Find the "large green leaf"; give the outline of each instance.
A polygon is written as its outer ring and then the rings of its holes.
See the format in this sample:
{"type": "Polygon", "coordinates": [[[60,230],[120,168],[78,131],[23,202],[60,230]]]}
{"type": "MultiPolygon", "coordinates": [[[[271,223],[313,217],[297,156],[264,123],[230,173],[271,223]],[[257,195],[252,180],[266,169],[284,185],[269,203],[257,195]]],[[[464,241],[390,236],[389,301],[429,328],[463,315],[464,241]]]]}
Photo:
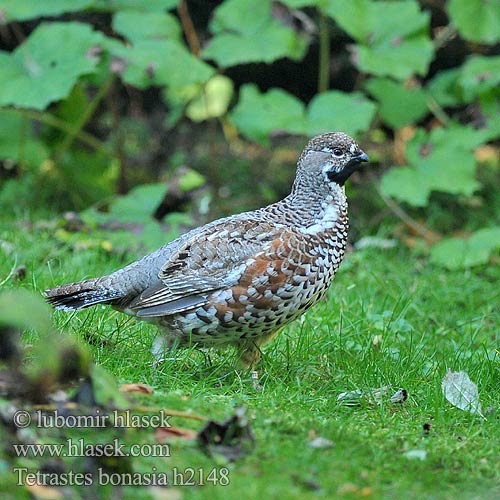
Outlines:
{"type": "Polygon", "coordinates": [[[307,40],[292,29],[281,24],[271,16],[271,0],[263,0],[256,2],[252,0],[227,0],[216,9],[214,17],[210,25],[211,31],[217,34],[209,42],[203,52],[203,58],[212,59],[222,68],[244,63],[261,62],[269,63],[280,58],[287,57],[298,61],[304,56],[307,45],[307,40]]]}
{"type": "Polygon", "coordinates": [[[120,57],[125,61],[126,67],[122,77],[126,82],[140,88],[146,88],[152,85],[164,86],[168,85],[178,88],[182,88],[192,85],[200,85],[208,81],[214,73],[214,69],[191,54],[182,44],[169,40],[140,40],[131,47],[115,44],[111,49],[113,55],[120,57]]]}
{"type": "Polygon", "coordinates": [[[397,129],[405,125],[419,120],[427,114],[427,97],[424,90],[417,88],[405,88],[402,84],[389,79],[378,78],[369,80],[366,85],[367,90],[376,98],[380,105],[378,110],[381,117],[386,123],[397,129]]]}
{"type": "Polygon", "coordinates": [[[271,132],[280,130],[305,129],[305,111],[303,103],[291,95],[280,89],[272,89],[262,95],[254,84],[246,84],[241,89],[238,103],[231,113],[231,119],[242,133],[248,138],[266,144],[268,143],[268,137],[271,132]]]}
{"type": "Polygon", "coordinates": [[[173,15],[163,12],[148,12],[126,11],[119,11],[113,17],[112,26],[114,30],[124,36],[132,43],[147,39],[154,40],[170,39],[181,42],[181,28],[178,21],[173,15]]]}
{"type": "Polygon", "coordinates": [[[450,0],[448,3],[448,11],[452,21],[457,28],[461,36],[467,40],[482,43],[487,43],[492,44],[500,41],[500,0],[450,0]]]}
{"type": "Polygon", "coordinates": [[[126,195],[117,197],[110,205],[109,212],[110,217],[116,220],[127,223],[143,223],[146,221],[151,221],[154,212],[162,200],[167,189],[165,184],[161,183],[147,184],[140,185],[134,188],[126,195]]]}
{"type": "Polygon", "coordinates": [[[72,12],[84,9],[92,5],[94,0],[4,0],[0,0],[0,12],[2,12],[6,22],[17,21],[24,21],[41,17],[58,16],[67,12],[72,12]]]}
{"type": "Polygon", "coordinates": [[[316,6],[321,7],[327,5],[328,1],[329,0],[282,0],[281,3],[285,4],[292,8],[297,9],[299,9],[305,7],[309,7],[316,6]]]}
{"type": "Polygon", "coordinates": [[[498,90],[500,82],[500,56],[480,56],[474,55],[469,58],[462,66],[460,71],[459,82],[463,90],[464,96],[468,102],[481,94],[494,90],[498,90]]]}
{"type": "Polygon", "coordinates": [[[452,68],[452,69],[440,71],[429,81],[426,88],[431,97],[441,106],[446,107],[456,106],[461,104],[464,102],[462,90],[458,82],[461,68],[452,68]]]}
{"type": "Polygon", "coordinates": [[[29,120],[22,115],[18,110],[0,109],[0,159],[5,160],[9,160],[15,163],[24,162],[30,166],[37,167],[45,160],[49,157],[49,151],[45,144],[40,140],[34,136],[29,120]]]}
{"type": "Polygon", "coordinates": [[[407,146],[407,159],[410,165],[404,169],[400,168],[393,169],[385,174],[382,180],[381,188],[384,193],[397,199],[416,206],[425,206],[431,191],[439,191],[454,194],[472,195],[475,190],[480,186],[475,177],[476,164],[473,153],[473,149],[488,140],[489,130],[475,130],[470,127],[457,126],[449,128],[436,128],[429,134],[420,129],[407,146]]]}
{"type": "Polygon", "coordinates": [[[428,34],[429,21],[430,17],[429,13],[421,11],[417,2],[410,0],[399,2],[363,0],[330,0],[325,10],[339,25],[346,32],[359,43],[353,48],[354,61],[362,71],[382,76],[392,76],[398,79],[405,79],[415,73],[424,75],[433,56],[433,46],[428,34]]]}
{"type": "Polygon", "coordinates": [[[163,11],[175,8],[178,4],[180,0],[101,0],[94,0],[94,6],[99,9],[108,11],[117,12],[125,10],[144,11],[144,12],[163,11]]]}
{"type": "Polygon", "coordinates": [[[426,205],[430,194],[430,190],[425,178],[416,168],[406,166],[404,167],[394,167],[383,176],[381,182],[381,189],[383,193],[396,199],[410,204],[411,205],[421,207],[426,205]]]}
{"type": "Polygon", "coordinates": [[[467,238],[449,238],[442,241],[435,245],[431,249],[431,262],[440,265],[449,269],[460,269],[488,263],[492,254],[500,248],[500,227],[483,228],[477,231],[467,238]]]}
{"type": "Polygon", "coordinates": [[[277,131],[285,131],[292,134],[313,135],[334,130],[342,130],[349,134],[355,134],[368,129],[375,112],[375,104],[365,98],[362,94],[354,93],[349,94],[338,91],[330,91],[315,96],[309,105],[306,113],[303,103],[291,95],[280,89],[272,89],[262,95],[254,85],[248,84],[242,87],[239,102],[231,114],[231,118],[240,131],[249,138],[267,144],[269,133],[277,131]]]}
{"type": "Polygon", "coordinates": [[[204,58],[213,60],[221,67],[228,67],[240,64],[261,62],[270,63],[278,59],[286,57],[296,61],[303,58],[307,45],[307,41],[292,30],[281,25],[276,21],[270,21],[258,34],[248,35],[242,35],[231,33],[223,33],[214,37],[202,52],[204,58]]]}
{"type": "MultiPolygon", "coordinates": [[[[302,131],[309,135],[313,135],[334,130],[341,130],[348,134],[353,135],[357,133],[368,129],[375,113],[376,108],[375,104],[360,93],[346,93],[338,91],[330,91],[315,96],[308,107],[306,128],[302,131]]],[[[289,125],[293,128],[293,123],[289,125]]]]}
{"type": "Polygon", "coordinates": [[[31,34],[29,38],[12,53],[0,52],[0,105],[11,105],[27,108],[44,109],[52,102],[66,97],[80,76],[92,72],[99,59],[90,53],[89,49],[102,43],[104,36],[100,33],[93,31],[89,25],[75,22],[67,23],[43,23],[31,34]]]}
{"type": "Polygon", "coordinates": [[[249,35],[258,33],[269,21],[271,14],[271,4],[270,0],[261,0],[258,2],[251,0],[226,0],[215,10],[213,18],[210,24],[210,28],[212,32],[217,34],[227,31],[232,31],[244,35],[249,35]]]}

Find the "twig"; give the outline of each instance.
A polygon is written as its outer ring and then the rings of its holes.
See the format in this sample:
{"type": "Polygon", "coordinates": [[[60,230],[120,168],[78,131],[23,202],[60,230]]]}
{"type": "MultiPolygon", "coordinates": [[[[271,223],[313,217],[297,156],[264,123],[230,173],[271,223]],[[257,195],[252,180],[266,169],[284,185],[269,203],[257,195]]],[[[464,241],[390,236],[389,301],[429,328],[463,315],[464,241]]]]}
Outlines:
{"type": "Polygon", "coordinates": [[[85,112],[67,135],[61,144],[54,153],[53,159],[56,164],[60,161],[75,139],[78,134],[92,117],[97,107],[101,101],[108,92],[115,79],[115,75],[110,75],[110,77],[102,84],[97,93],[87,107],[85,112]]]}
{"type": "Polygon", "coordinates": [[[424,225],[418,222],[414,219],[398,204],[391,198],[385,195],[379,188],[372,173],[369,173],[376,187],[377,192],[391,212],[404,222],[405,224],[431,244],[436,243],[441,239],[440,235],[429,229],[424,225]]]}
{"type": "MultiPolygon", "coordinates": [[[[21,113],[26,117],[30,119],[47,125],[54,128],[58,129],[67,134],[70,134],[74,130],[72,125],[65,121],[49,113],[25,109],[21,110],[13,108],[13,110],[21,113]]],[[[113,156],[113,152],[101,141],[84,130],[79,130],[75,137],[75,138],[97,151],[101,152],[109,156],[113,156]]]]}
{"type": "Polygon", "coordinates": [[[114,143],[115,157],[118,161],[118,176],[116,189],[118,194],[125,194],[128,189],[126,170],[126,160],[124,152],[124,135],[122,130],[120,127],[120,115],[117,103],[117,90],[116,85],[112,85],[107,100],[112,119],[112,131],[115,137],[114,143]]]}
{"type": "Polygon", "coordinates": [[[426,102],[428,108],[437,119],[444,125],[449,125],[450,121],[451,121],[449,117],[443,109],[439,104],[432,96],[428,95],[426,102]]]}
{"type": "Polygon", "coordinates": [[[319,62],[318,85],[318,94],[327,91],[329,87],[330,65],[330,34],[327,16],[321,11],[319,13],[319,62]]]}
{"type": "Polygon", "coordinates": [[[181,22],[186,39],[190,48],[191,53],[196,56],[199,56],[201,48],[200,42],[198,37],[193,23],[189,13],[186,0],[179,1],[178,12],[181,22]]]}
{"type": "Polygon", "coordinates": [[[437,36],[433,39],[434,50],[436,51],[443,46],[458,34],[455,28],[449,25],[442,29],[437,32],[437,36]]]}

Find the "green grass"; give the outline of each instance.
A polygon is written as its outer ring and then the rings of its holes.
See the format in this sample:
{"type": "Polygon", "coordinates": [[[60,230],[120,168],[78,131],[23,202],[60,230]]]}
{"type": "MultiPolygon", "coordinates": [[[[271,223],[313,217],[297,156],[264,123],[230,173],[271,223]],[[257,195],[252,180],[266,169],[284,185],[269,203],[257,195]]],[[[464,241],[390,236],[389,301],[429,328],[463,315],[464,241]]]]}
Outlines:
{"type": "MultiPolygon", "coordinates": [[[[153,326],[141,323],[109,309],[97,308],[72,315],[55,311],[55,324],[90,345],[95,361],[114,374],[120,383],[141,382],[153,386],[155,394],[138,398],[143,405],[189,411],[223,421],[238,406],[246,406],[257,442],[253,453],[229,465],[229,486],[179,487],[183,499],[228,498],[269,498],[494,499],[500,496],[500,357],[499,265],[458,272],[443,271],[403,248],[388,250],[368,249],[349,254],[330,291],[329,297],[289,327],[266,349],[259,368],[261,391],[254,390],[249,374],[234,370],[235,355],[231,350],[202,352],[192,348],[179,351],[157,368],[149,351],[156,332],[153,326]],[[441,380],[448,370],[464,370],[479,387],[481,402],[487,416],[485,420],[453,407],[442,397],[441,380]],[[407,389],[410,398],[403,404],[380,403],[349,407],[337,403],[339,393],[358,389],[366,391],[384,386],[407,389]],[[331,448],[315,449],[308,444],[312,436],[321,436],[334,442],[331,448]],[[408,450],[426,450],[425,460],[406,458],[408,450]],[[424,424],[431,424],[429,433],[423,430],[424,424]]],[[[11,222],[0,229],[0,240],[13,244],[10,254],[0,249],[0,282],[16,263],[28,266],[24,283],[5,282],[1,289],[23,286],[39,291],[58,284],[108,272],[126,263],[128,258],[110,255],[100,249],[73,251],[57,242],[52,229],[11,222]]],[[[137,470],[201,468],[207,473],[218,464],[189,442],[172,442],[170,459],[136,459],[137,470]]],[[[125,487],[124,498],[148,498],[148,490],[125,487]]],[[[10,496],[24,499],[26,491],[7,482],[10,496]]],[[[200,428],[191,421],[175,418],[171,421],[175,426],[200,428]]],[[[25,332],[25,341],[36,341],[36,332],[25,332]]],[[[103,491],[99,494],[115,496],[116,492],[103,491]]]]}

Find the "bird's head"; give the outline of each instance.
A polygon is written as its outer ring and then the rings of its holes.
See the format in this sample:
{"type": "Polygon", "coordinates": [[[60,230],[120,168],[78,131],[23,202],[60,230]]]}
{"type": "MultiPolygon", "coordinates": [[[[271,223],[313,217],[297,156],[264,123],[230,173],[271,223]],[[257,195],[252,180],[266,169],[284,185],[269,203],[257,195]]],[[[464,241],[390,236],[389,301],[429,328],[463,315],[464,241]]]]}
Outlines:
{"type": "Polygon", "coordinates": [[[298,163],[298,177],[312,177],[328,184],[332,183],[343,185],[353,172],[358,169],[361,163],[368,161],[368,157],[351,137],[341,132],[332,132],[319,135],[311,139],[300,156],[298,163]]]}

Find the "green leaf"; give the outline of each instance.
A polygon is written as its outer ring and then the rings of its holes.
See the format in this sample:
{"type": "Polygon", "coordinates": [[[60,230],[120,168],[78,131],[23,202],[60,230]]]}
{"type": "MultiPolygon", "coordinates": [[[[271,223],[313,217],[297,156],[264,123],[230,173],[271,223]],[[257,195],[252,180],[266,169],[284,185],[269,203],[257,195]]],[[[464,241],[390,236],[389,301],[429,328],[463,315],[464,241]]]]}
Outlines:
{"type": "Polygon", "coordinates": [[[214,33],[221,33],[225,31],[233,31],[240,34],[247,34],[249,35],[258,33],[269,21],[271,14],[271,4],[270,0],[261,0],[258,2],[251,0],[226,0],[215,10],[212,21],[210,23],[210,30],[214,33]]]}
{"type": "Polygon", "coordinates": [[[49,150],[43,142],[34,136],[29,119],[24,117],[22,113],[16,110],[0,109],[0,159],[4,160],[8,160],[14,163],[24,162],[33,167],[39,167],[49,156],[49,150]]]}
{"type": "Polygon", "coordinates": [[[119,11],[113,17],[112,26],[114,30],[128,39],[132,44],[142,40],[161,40],[170,39],[179,42],[181,41],[181,35],[182,31],[178,21],[173,15],[163,12],[148,12],[126,11],[119,11]]]}
{"type": "Polygon", "coordinates": [[[296,61],[303,58],[307,45],[307,41],[292,30],[282,26],[275,20],[266,25],[257,35],[241,35],[230,33],[224,33],[212,38],[202,53],[204,58],[214,60],[221,67],[228,67],[240,64],[261,62],[270,63],[278,59],[286,57],[296,61]]]}
{"type": "Polygon", "coordinates": [[[66,97],[80,76],[92,72],[99,60],[89,53],[89,49],[102,43],[104,36],[97,32],[93,31],[89,25],[75,22],[69,23],[43,23],[31,34],[27,41],[15,49],[12,53],[0,52],[0,105],[12,105],[25,108],[44,109],[52,102],[66,97]]]}
{"type": "Polygon", "coordinates": [[[431,191],[439,191],[454,194],[472,195],[480,185],[475,178],[476,163],[473,153],[473,149],[488,140],[489,133],[488,129],[475,130],[471,127],[457,126],[448,128],[435,128],[428,134],[420,129],[412,140],[408,143],[406,154],[410,167],[393,169],[385,174],[382,179],[382,189],[384,193],[397,199],[416,206],[425,206],[431,191]]]}
{"type": "Polygon", "coordinates": [[[179,187],[182,192],[188,192],[203,186],[206,182],[205,177],[196,171],[192,169],[188,169],[179,179],[179,187]]]}
{"type": "Polygon", "coordinates": [[[52,331],[52,317],[49,306],[43,300],[40,295],[26,289],[6,290],[0,296],[0,324],[13,326],[20,329],[33,329],[41,334],[45,334],[52,331]]]}
{"type": "Polygon", "coordinates": [[[421,158],[418,164],[418,169],[422,176],[424,176],[429,187],[433,190],[456,194],[472,195],[480,186],[479,182],[475,178],[475,160],[472,153],[459,148],[453,148],[449,146],[436,147],[428,156],[421,158]]]}
{"type": "Polygon", "coordinates": [[[428,12],[422,12],[417,2],[411,0],[400,2],[361,0],[330,0],[324,11],[339,24],[339,26],[358,42],[353,51],[354,60],[361,70],[380,76],[391,76],[403,80],[415,73],[424,75],[433,56],[433,46],[428,34],[430,16],[428,12]]]}
{"type": "Polygon", "coordinates": [[[280,2],[286,5],[287,5],[291,8],[295,9],[299,9],[305,7],[311,7],[316,6],[321,7],[327,4],[329,0],[283,0],[280,2]]]}
{"type": "Polygon", "coordinates": [[[462,65],[460,73],[459,82],[463,90],[465,99],[469,102],[474,99],[480,94],[485,93],[493,89],[498,89],[500,81],[500,56],[481,56],[473,55],[462,65]]]}
{"type": "Polygon", "coordinates": [[[423,176],[413,167],[395,167],[383,175],[381,182],[381,191],[386,195],[394,198],[400,201],[406,202],[413,206],[421,207],[426,205],[431,191],[423,176]]]}
{"type": "Polygon", "coordinates": [[[170,86],[182,89],[190,85],[200,85],[208,81],[214,73],[214,69],[188,52],[184,46],[170,40],[140,40],[131,47],[126,47],[122,45],[114,45],[111,50],[114,55],[125,60],[126,68],[122,76],[124,81],[141,89],[154,85],[165,86],[170,86]]]}
{"type": "Polygon", "coordinates": [[[148,1],[140,0],[94,0],[94,4],[97,9],[114,12],[126,10],[142,11],[145,12],[162,11],[174,9],[178,4],[180,0],[146,0],[148,1]]]}
{"type": "Polygon", "coordinates": [[[368,91],[380,102],[379,113],[382,119],[388,124],[397,129],[407,124],[420,120],[428,113],[426,92],[422,89],[414,88],[408,89],[401,84],[388,79],[372,79],[365,85],[368,91]]]}
{"type": "Polygon", "coordinates": [[[433,45],[427,37],[420,36],[405,40],[404,42],[395,41],[390,45],[386,44],[370,47],[359,45],[354,49],[354,60],[358,62],[359,67],[365,72],[380,76],[391,76],[400,80],[404,80],[410,77],[415,73],[421,75],[425,75],[433,54],[433,45]]]}
{"type": "Polygon", "coordinates": [[[113,219],[128,223],[144,223],[145,221],[152,220],[153,214],[155,210],[162,200],[166,191],[166,186],[162,183],[156,183],[154,184],[146,184],[140,185],[134,188],[126,195],[117,197],[110,205],[109,213],[113,219]]]}
{"type": "Polygon", "coordinates": [[[44,0],[40,1],[34,0],[1,0],[0,5],[0,10],[5,18],[5,22],[18,21],[24,21],[41,17],[56,16],[69,12],[73,12],[85,9],[93,4],[95,0],[44,0]]]}
{"type": "Polygon", "coordinates": [[[460,269],[488,263],[489,260],[493,253],[500,249],[500,227],[483,228],[477,231],[467,238],[448,238],[438,243],[431,248],[431,262],[440,265],[449,269],[460,269]]]}
{"type": "Polygon", "coordinates": [[[25,370],[28,377],[34,384],[42,390],[53,390],[56,382],[68,383],[69,378],[78,378],[88,376],[92,365],[92,360],[91,355],[86,345],[77,342],[76,338],[63,334],[52,331],[41,335],[37,342],[34,344],[31,356],[30,363],[25,370]]]}
{"type": "Polygon", "coordinates": [[[247,84],[241,88],[240,100],[231,114],[231,119],[243,134],[266,145],[268,136],[273,131],[285,131],[292,134],[313,135],[332,130],[342,130],[349,134],[354,134],[368,129],[375,112],[375,105],[359,93],[346,93],[338,91],[330,91],[315,96],[311,102],[306,113],[303,103],[291,95],[280,89],[272,89],[262,95],[254,85],[247,84]]]}
{"type": "Polygon", "coordinates": [[[498,104],[499,100],[500,89],[496,89],[480,96],[479,100],[481,111],[484,115],[485,121],[487,125],[488,135],[488,140],[494,140],[500,138],[500,116],[498,104]]]}
{"type": "Polygon", "coordinates": [[[205,85],[199,94],[188,106],[186,110],[186,115],[192,120],[196,122],[200,122],[211,118],[223,116],[226,112],[233,95],[234,90],[232,80],[222,75],[214,75],[205,85]]]}
{"type": "Polygon", "coordinates": [[[440,71],[428,82],[427,87],[428,92],[440,106],[445,107],[457,106],[464,103],[463,94],[458,82],[460,74],[461,68],[452,68],[452,69],[440,71]]]}
{"type": "Polygon", "coordinates": [[[241,87],[239,102],[231,114],[231,120],[246,137],[264,144],[268,144],[268,137],[271,132],[279,130],[305,129],[305,111],[303,103],[299,100],[281,89],[272,89],[262,94],[254,84],[247,84],[241,87]]]}
{"type": "MultiPolygon", "coordinates": [[[[310,103],[308,107],[307,118],[307,125],[304,131],[307,135],[313,135],[334,130],[341,130],[348,134],[353,135],[357,133],[368,129],[375,113],[376,107],[373,102],[365,98],[363,94],[355,92],[351,93],[346,93],[338,91],[329,91],[315,96],[310,103]]],[[[290,123],[290,129],[294,130],[294,123],[290,123]]]]}
{"type": "Polygon", "coordinates": [[[454,25],[456,26],[461,36],[466,39],[474,42],[494,44],[500,41],[500,0],[450,0],[447,5],[448,12],[454,25]]]}
{"type": "Polygon", "coordinates": [[[286,27],[271,17],[271,0],[262,0],[258,2],[251,0],[227,0],[216,9],[214,17],[210,25],[212,32],[217,34],[209,42],[203,52],[203,58],[212,59],[222,68],[244,63],[259,62],[270,63],[280,58],[287,57],[298,61],[304,56],[307,45],[307,40],[290,28],[286,27]]]}
{"type": "Polygon", "coordinates": [[[114,376],[103,367],[102,366],[93,364],[90,370],[90,374],[92,381],[92,385],[94,392],[94,396],[97,403],[107,408],[111,408],[124,409],[129,407],[129,403],[123,394],[119,391],[117,382],[114,376]]]}
{"type": "Polygon", "coordinates": [[[458,124],[450,124],[450,127],[435,127],[431,132],[427,133],[422,129],[418,129],[414,138],[408,143],[407,154],[409,160],[413,163],[418,163],[430,153],[437,148],[461,149],[467,151],[471,151],[483,143],[488,139],[488,131],[481,129],[475,129],[471,126],[466,126],[458,124]]]}

